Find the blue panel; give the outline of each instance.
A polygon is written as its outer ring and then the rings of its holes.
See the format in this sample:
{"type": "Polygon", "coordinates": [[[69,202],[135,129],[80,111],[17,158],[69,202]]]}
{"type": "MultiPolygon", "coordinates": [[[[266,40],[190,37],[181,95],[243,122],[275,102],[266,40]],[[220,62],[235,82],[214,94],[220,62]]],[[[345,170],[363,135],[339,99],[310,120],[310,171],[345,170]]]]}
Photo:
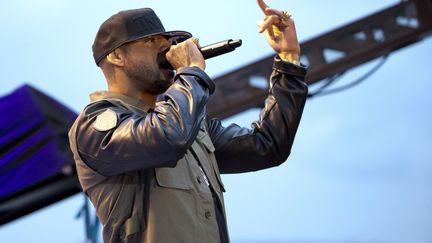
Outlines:
{"type": "Polygon", "coordinates": [[[12,93],[0,99],[0,199],[5,198],[28,187],[44,180],[54,175],[62,172],[61,170],[64,165],[72,163],[72,158],[69,150],[67,146],[67,131],[75,118],[76,114],[66,107],[49,97],[29,86],[23,86],[12,93]]]}

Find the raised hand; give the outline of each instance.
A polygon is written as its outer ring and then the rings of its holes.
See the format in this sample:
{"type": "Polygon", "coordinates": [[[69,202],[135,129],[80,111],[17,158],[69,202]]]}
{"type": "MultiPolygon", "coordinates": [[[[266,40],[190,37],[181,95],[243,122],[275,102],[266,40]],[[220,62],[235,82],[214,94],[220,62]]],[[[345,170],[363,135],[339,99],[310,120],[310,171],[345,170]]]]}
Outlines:
{"type": "Polygon", "coordinates": [[[283,60],[293,62],[298,62],[300,57],[300,47],[297,36],[296,31],[295,24],[293,20],[290,15],[286,12],[275,9],[270,8],[265,4],[263,0],[256,0],[259,6],[265,15],[264,20],[258,23],[260,33],[264,32],[268,43],[278,54],[283,60]]]}

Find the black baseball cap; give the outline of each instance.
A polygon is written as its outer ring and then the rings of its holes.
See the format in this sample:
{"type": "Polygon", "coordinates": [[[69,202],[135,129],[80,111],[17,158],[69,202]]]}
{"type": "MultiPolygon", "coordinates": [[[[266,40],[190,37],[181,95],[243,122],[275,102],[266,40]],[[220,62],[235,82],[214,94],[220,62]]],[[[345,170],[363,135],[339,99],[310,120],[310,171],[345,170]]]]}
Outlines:
{"type": "Polygon", "coordinates": [[[94,60],[98,66],[100,61],[115,49],[126,43],[134,41],[139,39],[156,35],[161,35],[166,36],[169,38],[175,38],[184,40],[193,36],[190,33],[185,31],[166,31],[157,15],[155,13],[151,8],[142,8],[137,9],[121,11],[107,19],[100,27],[96,35],[92,48],[94,60]]]}

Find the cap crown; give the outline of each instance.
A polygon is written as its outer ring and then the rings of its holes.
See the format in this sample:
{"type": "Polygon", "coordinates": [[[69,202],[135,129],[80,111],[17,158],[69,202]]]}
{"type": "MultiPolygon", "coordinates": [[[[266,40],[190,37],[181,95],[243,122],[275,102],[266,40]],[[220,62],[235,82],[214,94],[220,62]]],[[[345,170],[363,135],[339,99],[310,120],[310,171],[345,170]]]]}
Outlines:
{"type": "Polygon", "coordinates": [[[97,65],[107,55],[115,49],[126,43],[139,39],[155,35],[164,35],[171,36],[182,35],[190,37],[190,33],[182,31],[176,31],[166,32],[160,20],[153,10],[149,8],[140,8],[142,9],[137,9],[121,11],[107,19],[100,27],[97,33],[92,47],[94,59],[97,65]]]}

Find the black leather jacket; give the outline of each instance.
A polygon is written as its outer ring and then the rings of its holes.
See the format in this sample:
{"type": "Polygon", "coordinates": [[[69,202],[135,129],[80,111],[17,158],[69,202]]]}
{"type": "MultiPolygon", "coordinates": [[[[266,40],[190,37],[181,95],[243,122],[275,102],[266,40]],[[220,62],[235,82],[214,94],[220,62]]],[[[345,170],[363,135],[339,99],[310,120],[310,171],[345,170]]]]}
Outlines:
{"type": "Polygon", "coordinates": [[[109,92],[93,93],[92,101],[78,117],[69,134],[71,146],[77,165],[78,176],[83,189],[90,198],[104,227],[103,235],[106,242],[228,242],[223,195],[224,188],[219,173],[235,173],[251,171],[277,166],[286,160],[290,152],[301,117],[307,94],[307,87],[303,81],[306,73],[306,68],[284,62],[276,57],[270,79],[269,94],[258,121],[253,123],[251,128],[243,128],[234,124],[224,128],[219,120],[206,117],[205,105],[214,88],[213,81],[199,68],[186,68],[178,71],[173,85],[161,96],[153,109],[146,104],[126,96],[109,92]],[[208,185],[199,180],[205,177],[208,185]]]}

